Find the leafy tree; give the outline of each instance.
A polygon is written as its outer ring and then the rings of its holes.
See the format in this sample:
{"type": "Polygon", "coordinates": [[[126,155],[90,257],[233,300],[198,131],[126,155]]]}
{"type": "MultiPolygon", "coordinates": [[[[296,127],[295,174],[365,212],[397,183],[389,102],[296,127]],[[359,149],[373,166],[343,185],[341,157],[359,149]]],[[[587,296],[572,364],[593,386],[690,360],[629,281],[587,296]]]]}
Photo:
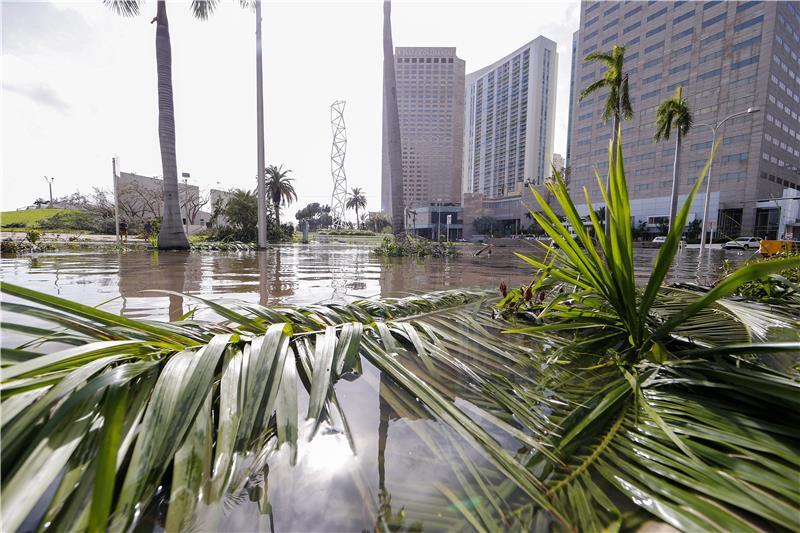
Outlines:
{"type": "MultiPolygon", "coordinates": [[[[656,110],[656,132],[653,140],[657,142],[663,139],[668,141],[672,128],[676,130],[676,139],[671,196],[669,219],[671,226],[676,217],[679,189],[679,180],[678,171],[680,167],[680,155],[682,138],[689,133],[693,120],[688,104],[682,93],[682,86],[679,85],[676,89],[675,95],[661,103],[656,110]]],[[[684,228],[676,228],[680,233],[684,228]]]]}
{"type": "Polygon", "coordinates": [[[356,212],[357,225],[360,220],[359,215],[359,210],[365,208],[367,202],[365,197],[361,188],[357,187],[353,187],[349,195],[345,205],[346,209],[354,209],[356,212]]]}
{"type": "Polygon", "coordinates": [[[276,223],[276,227],[280,227],[280,209],[281,205],[287,206],[298,199],[292,183],[293,179],[288,177],[291,170],[283,170],[282,166],[269,165],[266,169],[266,186],[267,196],[272,203],[273,215],[276,223]]]}
{"type": "Polygon", "coordinates": [[[373,212],[367,214],[365,221],[365,228],[371,229],[377,233],[381,232],[387,228],[391,228],[391,218],[384,213],[379,213],[373,212]]]}
{"type": "Polygon", "coordinates": [[[686,231],[687,239],[690,240],[695,240],[699,239],[700,233],[702,229],[702,223],[700,219],[695,219],[688,224],[686,231]]]}
{"type": "Polygon", "coordinates": [[[237,240],[251,242],[255,240],[257,231],[257,218],[258,216],[257,197],[253,192],[237,189],[233,191],[224,208],[223,213],[230,227],[233,231],[232,236],[237,240]]]}
{"type": "MultiPolygon", "coordinates": [[[[615,163],[614,152],[618,143],[619,127],[622,119],[629,120],[633,115],[629,94],[628,74],[623,71],[625,46],[614,46],[610,52],[594,52],[589,54],[584,58],[584,62],[600,62],[606,66],[606,71],[602,78],[593,82],[580,93],[580,101],[602,89],[607,89],[608,93],[604,105],[602,117],[606,123],[613,118],[612,133],[614,149],[612,153],[612,167],[615,163]]],[[[610,178],[607,175],[606,186],[606,193],[610,196],[609,182],[610,178]]],[[[609,228],[609,220],[605,219],[605,227],[609,228]]]]}
{"type": "Polygon", "coordinates": [[[476,218],[473,222],[473,227],[477,233],[485,235],[490,234],[494,231],[495,228],[499,228],[499,223],[497,219],[493,217],[489,216],[482,216],[476,218]]]}
{"type": "MultiPolygon", "coordinates": [[[[189,249],[189,243],[184,230],[179,204],[173,93],[172,82],[172,65],[171,42],[165,0],[158,0],[156,14],[153,20],[156,24],[156,43],[157,85],[159,120],[159,137],[162,165],[164,195],[161,227],[158,240],[158,248],[163,249],[189,249]]],[[[103,0],[104,4],[118,14],[127,17],[138,15],[143,0],[103,0]]],[[[218,0],[191,0],[190,7],[193,15],[198,19],[206,20],[220,1],[218,0]]]]}
{"type": "Polygon", "coordinates": [[[329,205],[322,205],[317,202],[314,202],[301,209],[296,212],[295,217],[299,222],[307,221],[309,225],[309,230],[314,231],[323,228],[332,226],[332,218],[330,212],[331,210],[329,205]]]}

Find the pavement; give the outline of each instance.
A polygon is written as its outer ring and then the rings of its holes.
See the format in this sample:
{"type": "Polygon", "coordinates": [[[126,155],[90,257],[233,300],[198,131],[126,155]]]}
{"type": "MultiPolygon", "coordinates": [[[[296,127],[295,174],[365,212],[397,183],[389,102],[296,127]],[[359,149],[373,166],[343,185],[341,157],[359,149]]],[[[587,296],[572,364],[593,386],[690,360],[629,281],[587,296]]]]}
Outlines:
{"type": "MultiPolygon", "coordinates": [[[[112,244],[116,243],[116,235],[107,235],[83,233],[70,233],[48,232],[40,230],[43,239],[50,242],[62,243],[93,243],[112,244]]],[[[0,231],[0,239],[11,238],[18,240],[25,239],[27,233],[19,231],[4,231],[0,231]]],[[[127,243],[147,244],[150,243],[146,239],[128,236],[127,243]]]]}

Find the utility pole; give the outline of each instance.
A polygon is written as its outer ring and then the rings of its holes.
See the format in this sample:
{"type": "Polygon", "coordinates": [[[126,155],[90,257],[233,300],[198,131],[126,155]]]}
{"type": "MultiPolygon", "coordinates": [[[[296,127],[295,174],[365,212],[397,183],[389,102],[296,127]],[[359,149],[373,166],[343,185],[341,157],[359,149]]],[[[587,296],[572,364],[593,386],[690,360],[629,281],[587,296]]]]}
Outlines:
{"type": "Polygon", "coordinates": [[[113,191],[114,197],[115,230],[116,238],[118,244],[120,242],[119,225],[118,191],[117,162],[117,158],[112,156],[113,191]]]}
{"type": "Polygon", "coordinates": [[[52,210],[53,206],[53,199],[52,188],[52,184],[54,180],[54,177],[50,177],[44,176],[44,177],[47,182],[49,186],[49,197],[50,199],[49,206],[52,210]]]}
{"type": "Polygon", "coordinates": [[[257,191],[258,197],[257,201],[258,215],[257,219],[258,231],[258,249],[266,249],[267,244],[266,211],[265,159],[264,123],[263,116],[263,81],[262,48],[261,15],[261,0],[255,0],[256,33],[256,64],[257,128],[257,163],[258,167],[257,180],[257,191]]]}

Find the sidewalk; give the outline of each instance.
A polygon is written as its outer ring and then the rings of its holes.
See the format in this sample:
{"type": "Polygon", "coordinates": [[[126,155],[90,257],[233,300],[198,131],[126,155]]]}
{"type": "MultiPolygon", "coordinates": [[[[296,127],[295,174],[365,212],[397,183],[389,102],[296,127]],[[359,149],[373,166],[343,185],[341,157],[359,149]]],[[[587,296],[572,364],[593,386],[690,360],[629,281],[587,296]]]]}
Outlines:
{"type": "MultiPolygon", "coordinates": [[[[63,233],[43,231],[39,230],[43,239],[50,242],[63,243],[85,243],[116,244],[116,235],[109,235],[82,233],[63,233]]],[[[6,231],[0,231],[0,239],[12,238],[18,241],[26,238],[26,232],[18,231],[6,231]]],[[[133,244],[147,244],[150,243],[146,239],[129,236],[127,242],[133,244]]]]}

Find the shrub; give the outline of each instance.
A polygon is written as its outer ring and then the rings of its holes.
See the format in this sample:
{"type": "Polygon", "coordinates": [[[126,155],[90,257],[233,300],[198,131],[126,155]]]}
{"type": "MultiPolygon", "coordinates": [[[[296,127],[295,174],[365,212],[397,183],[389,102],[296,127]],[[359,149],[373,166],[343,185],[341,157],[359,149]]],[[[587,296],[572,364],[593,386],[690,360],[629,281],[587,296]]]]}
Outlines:
{"type": "Polygon", "coordinates": [[[372,250],[377,255],[389,257],[400,257],[405,256],[424,257],[428,256],[435,257],[455,257],[458,253],[454,245],[448,242],[435,242],[408,236],[398,238],[394,236],[385,236],[382,241],[380,246],[372,250]]]}

